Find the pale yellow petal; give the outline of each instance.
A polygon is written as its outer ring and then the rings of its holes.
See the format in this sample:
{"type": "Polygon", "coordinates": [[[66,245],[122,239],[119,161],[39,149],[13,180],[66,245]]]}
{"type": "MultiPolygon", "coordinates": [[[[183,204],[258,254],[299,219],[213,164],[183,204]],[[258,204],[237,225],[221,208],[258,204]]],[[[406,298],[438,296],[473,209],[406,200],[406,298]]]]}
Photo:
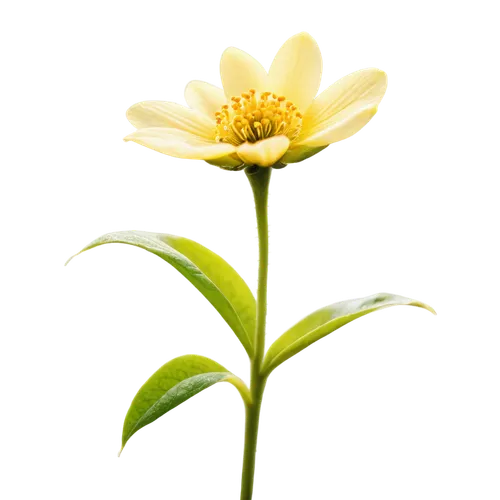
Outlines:
{"type": "Polygon", "coordinates": [[[216,159],[206,160],[209,164],[220,167],[222,169],[235,171],[236,170],[240,170],[244,167],[244,163],[235,152],[234,154],[224,156],[216,159]]]}
{"type": "Polygon", "coordinates": [[[221,60],[220,69],[222,84],[227,98],[234,96],[238,96],[243,92],[248,92],[251,88],[260,91],[266,91],[268,86],[267,83],[267,73],[260,63],[247,53],[234,47],[230,47],[224,51],[221,60]]]}
{"type": "Polygon", "coordinates": [[[309,147],[306,145],[298,145],[298,146],[290,148],[281,159],[280,162],[286,164],[293,163],[297,163],[305,160],[318,153],[328,146],[314,147],[309,147]]]}
{"type": "Polygon", "coordinates": [[[277,54],[271,66],[269,73],[269,82],[271,91],[284,96],[295,104],[304,114],[316,95],[320,85],[322,69],[322,57],[316,41],[307,33],[299,33],[286,41],[277,54]]]}
{"type": "Polygon", "coordinates": [[[198,111],[174,103],[159,101],[144,101],[131,106],[127,111],[127,117],[131,124],[137,128],[149,128],[154,127],[173,128],[191,133],[207,139],[215,139],[215,122],[211,120],[204,114],[198,111]]]}
{"type": "Polygon", "coordinates": [[[287,136],[279,135],[253,143],[246,142],[239,146],[237,150],[238,156],[243,160],[246,165],[257,165],[263,167],[269,167],[278,162],[288,149],[290,142],[287,136]]]}
{"type": "Polygon", "coordinates": [[[215,112],[220,111],[220,109],[227,101],[223,89],[202,81],[195,80],[188,83],[185,90],[185,99],[190,108],[197,110],[208,116],[213,122],[215,119],[215,112]]]}
{"type": "Polygon", "coordinates": [[[304,116],[302,131],[299,142],[310,136],[316,135],[323,129],[329,128],[338,122],[337,114],[342,113],[342,121],[350,112],[355,116],[362,111],[378,106],[384,95],[387,87],[387,75],[382,71],[374,68],[370,68],[355,72],[337,81],[317,97],[304,116]]]}
{"type": "Polygon", "coordinates": [[[355,111],[352,109],[346,109],[337,114],[333,119],[329,121],[326,127],[320,129],[315,134],[307,136],[306,138],[297,142],[297,145],[307,146],[312,148],[325,146],[345,139],[353,135],[366,125],[377,112],[377,107],[361,108],[355,111]]]}
{"type": "Polygon", "coordinates": [[[147,128],[139,129],[123,139],[126,141],[132,141],[161,153],[178,158],[209,160],[222,157],[230,154],[236,151],[235,147],[229,144],[206,140],[197,136],[184,131],[168,128],[152,127],[154,128],[147,128]]]}

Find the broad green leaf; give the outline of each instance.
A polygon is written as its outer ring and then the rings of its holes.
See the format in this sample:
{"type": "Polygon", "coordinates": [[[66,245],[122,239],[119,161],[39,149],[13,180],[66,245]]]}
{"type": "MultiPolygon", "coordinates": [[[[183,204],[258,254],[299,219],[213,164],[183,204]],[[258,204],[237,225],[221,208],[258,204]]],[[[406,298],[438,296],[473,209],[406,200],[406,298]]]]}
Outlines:
{"type": "Polygon", "coordinates": [[[424,308],[435,314],[434,309],[424,303],[400,296],[384,293],[380,293],[363,298],[350,300],[329,305],[316,311],[303,319],[287,331],[271,345],[265,357],[262,368],[263,372],[268,374],[282,363],[315,342],[350,322],[365,315],[387,307],[399,305],[409,305],[424,308]]]}
{"type": "Polygon", "coordinates": [[[253,341],[255,328],[256,305],[254,296],[245,282],[233,268],[218,255],[192,240],[173,235],[136,231],[124,231],[120,232],[109,233],[95,240],[83,249],[80,253],[101,245],[111,243],[122,243],[132,245],[146,250],[160,257],[170,264],[192,283],[209,301],[226,321],[235,333],[251,358],[253,354],[253,341]]]}
{"type": "Polygon", "coordinates": [[[122,449],[133,434],[143,427],[151,423],[166,413],[200,392],[218,382],[229,382],[237,388],[245,402],[250,404],[251,400],[250,392],[243,381],[228,371],[223,366],[208,358],[195,355],[186,355],[174,359],[162,366],[141,388],[133,400],[124,422],[122,438],[122,449]]]}

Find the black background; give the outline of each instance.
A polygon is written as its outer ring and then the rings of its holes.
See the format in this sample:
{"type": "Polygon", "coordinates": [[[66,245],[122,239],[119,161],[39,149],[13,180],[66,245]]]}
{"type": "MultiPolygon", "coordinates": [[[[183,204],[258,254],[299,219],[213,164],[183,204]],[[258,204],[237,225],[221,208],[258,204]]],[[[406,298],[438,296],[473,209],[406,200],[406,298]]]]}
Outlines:
{"type": "MultiPolygon", "coordinates": [[[[416,119],[414,70],[394,41],[344,43],[330,27],[313,24],[313,29],[329,40],[329,71],[342,72],[345,62],[393,63],[393,104],[385,107],[385,118],[357,145],[346,145],[343,153],[331,153],[327,161],[314,160],[309,168],[292,168],[272,190],[273,254],[273,327],[279,327],[279,321],[291,319],[307,304],[318,303],[321,296],[350,295],[353,286],[416,286],[417,295],[432,295],[434,304],[441,304],[440,272],[441,250],[439,215],[442,209],[437,178],[421,169],[430,164],[419,144],[426,135],[416,119]]],[[[363,321],[359,329],[346,329],[345,336],[334,339],[273,379],[272,409],[265,409],[265,480],[257,482],[258,499],[296,497],[299,490],[316,499],[331,491],[331,475],[345,470],[369,468],[385,463],[381,473],[403,481],[430,440],[429,421],[435,397],[432,380],[436,370],[431,340],[442,333],[443,321],[423,322],[423,313],[385,313],[385,321],[363,321]]],[[[195,33],[186,42],[178,32],[163,33],[160,48],[145,56],[140,51],[140,40],[131,41],[102,79],[101,117],[91,123],[100,135],[76,161],[69,178],[70,188],[60,199],[63,229],[56,238],[56,255],[63,255],[65,248],[77,247],[90,231],[104,231],[104,221],[176,223],[178,232],[200,231],[201,239],[213,240],[247,272],[247,256],[256,252],[247,245],[247,194],[240,192],[238,175],[208,176],[206,169],[176,169],[174,161],[151,162],[151,153],[120,154],[117,139],[118,105],[127,103],[127,95],[175,95],[175,80],[182,80],[184,71],[208,71],[209,80],[215,79],[215,48],[224,45],[224,38],[247,39],[260,56],[272,54],[272,39],[279,39],[279,31],[295,31],[295,24],[281,23],[277,29],[195,33]]],[[[175,275],[145,256],[130,256],[128,249],[110,249],[102,257],[85,257],[59,280],[61,347],[76,354],[70,366],[72,389],[79,402],[79,435],[99,443],[81,447],[82,461],[91,462],[93,468],[110,464],[110,437],[119,428],[119,400],[127,399],[127,388],[164,351],[221,351],[238,366],[239,348],[217,328],[215,316],[175,275]]],[[[129,468],[113,469],[115,475],[134,476],[138,469],[160,472],[166,480],[177,478],[188,498],[231,498],[231,473],[239,470],[239,404],[230,394],[210,392],[206,400],[196,400],[183,416],[170,417],[168,425],[157,425],[129,454],[129,468]]]]}

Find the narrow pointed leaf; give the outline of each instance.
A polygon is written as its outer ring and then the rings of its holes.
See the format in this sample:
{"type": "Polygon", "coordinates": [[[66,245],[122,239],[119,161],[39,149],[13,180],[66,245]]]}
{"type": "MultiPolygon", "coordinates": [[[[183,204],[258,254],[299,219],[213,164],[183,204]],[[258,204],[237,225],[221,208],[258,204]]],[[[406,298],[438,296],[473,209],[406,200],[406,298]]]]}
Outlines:
{"type": "Polygon", "coordinates": [[[101,245],[111,243],[122,243],[132,245],[146,250],[160,257],[170,264],[192,283],[209,301],[226,321],[240,340],[250,357],[253,355],[253,342],[256,310],[255,299],[248,286],[235,270],[224,260],[218,255],[192,240],[173,235],[136,231],[123,231],[106,234],[95,240],[83,249],[80,253],[101,245]]]}
{"type": "Polygon", "coordinates": [[[329,305],[316,311],[303,319],[287,331],[271,345],[265,357],[262,369],[264,373],[268,374],[282,363],[315,342],[350,322],[365,315],[387,307],[399,305],[409,305],[424,308],[435,314],[434,310],[429,306],[421,302],[404,297],[385,293],[380,293],[363,298],[350,300],[329,305]]]}
{"type": "Polygon", "coordinates": [[[200,392],[218,382],[229,382],[237,388],[245,402],[248,403],[252,400],[249,391],[243,381],[228,371],[223,366],[208,358],[195,355],[186,355],[174,359],[162,366],[141,388],[133,400],[124,422],[122,440],[122,449],[133,434],[143,427],[149,424],[187,400],[200,392]]]}

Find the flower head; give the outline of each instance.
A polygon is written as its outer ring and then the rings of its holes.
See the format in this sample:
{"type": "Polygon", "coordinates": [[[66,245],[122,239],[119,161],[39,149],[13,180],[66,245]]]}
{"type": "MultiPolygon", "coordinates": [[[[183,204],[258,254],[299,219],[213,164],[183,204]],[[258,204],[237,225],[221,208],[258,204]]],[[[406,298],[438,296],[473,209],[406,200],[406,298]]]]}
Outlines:
{"type": "Polygon", "coordinates": [[[127,118],[138,130],[124,138],[165,154],[179,158],[200,159],[229,170],[238,170],[248,165],[266,167],[298,162],[310,157],[331,144],[350,137],[367,124],[374,115],[387,87],[387,78],[384,72],[374,68],[357,71],[339,80],[316,97],[321,80],[322,60],[319,48],[314,39],[305,32],[288,39],[278,52],[268,72],[249,54],[232,47],[223,52],[220,68],[223,89],[200,81],[192,81],[186,86],[185,97],[189,107],[163,101],[146,101],[133,105],[127,112],[127,118]]]}

